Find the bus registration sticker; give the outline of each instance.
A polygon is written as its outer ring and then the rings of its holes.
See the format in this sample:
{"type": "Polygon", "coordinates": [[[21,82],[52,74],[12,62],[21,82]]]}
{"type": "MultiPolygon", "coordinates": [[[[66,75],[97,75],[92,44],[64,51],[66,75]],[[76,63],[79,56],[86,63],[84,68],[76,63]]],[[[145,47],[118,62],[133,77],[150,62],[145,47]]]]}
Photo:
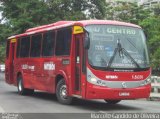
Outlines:
{"type": "Polygon", "coordinates": [[[44,62],[44,70],[55,70],[55,64],[52,62],[44,62]]]}

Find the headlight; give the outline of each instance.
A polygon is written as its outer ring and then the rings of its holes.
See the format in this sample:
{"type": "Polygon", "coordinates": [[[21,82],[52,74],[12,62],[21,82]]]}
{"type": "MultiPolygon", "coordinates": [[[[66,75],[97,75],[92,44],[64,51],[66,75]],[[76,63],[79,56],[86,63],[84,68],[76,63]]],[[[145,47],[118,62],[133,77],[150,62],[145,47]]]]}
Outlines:
{"type": "Polygon", "coordinates": [[[106,85],[105,81],[97,79],[93,77],[91,78],[90,79],[90,83],[102,86],[106,86],[106,85]]]}
{"type": "Polygon", "coordinates": [[[90,79],[91,83],[96,84],[97,83],[97,79],[96,78],[92,78],[90,79]]]}
{"type": "Polygon", "coordinates": [[[150,77],[146,79],[145,82],[146,85],[151,83],[151,77],[150,77]]]}
{"type": "Polygon", "coordinates": [[[142,82],[141,86],[147,85],[151,83],[151,77],[148,77],[147,79],[142,82]]]}

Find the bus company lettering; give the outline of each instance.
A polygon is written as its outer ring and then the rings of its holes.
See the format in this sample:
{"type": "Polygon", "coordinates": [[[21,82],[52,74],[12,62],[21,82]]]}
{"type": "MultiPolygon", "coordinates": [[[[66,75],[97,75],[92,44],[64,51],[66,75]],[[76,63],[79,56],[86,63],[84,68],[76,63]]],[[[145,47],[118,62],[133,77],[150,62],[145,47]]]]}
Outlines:
{"type": "Polygon", "coordinates": [[[22,67],[22,69],[28,69],[28,65],[27,64],[23,64],[22,67]]]}
{"type": "Polygon", "coordinates": [[[44,62],[44,70],[55,70],[55,64],[52,62],[44,62]]]}
{"type": "Polygon", "coordinates": [[[108,28],[106,29],[107,33],[119,34],[123,34],[134,35],[136,34],[136,31],[132,29],[127,29],[113,28],[108,28]]]}
{"type": "Polygon", "coordinates": [[[118,79],[118,76],[116,75],[106,75],[106,79],[118,79]]]}
{"type": "Polygon", "coordinates": [[[27,64],[23,64],[22,67],[22,69],[27,70],[28,69],[32,71],[36,70],[35,69],[35,66],[31,66],[27,64]]]}

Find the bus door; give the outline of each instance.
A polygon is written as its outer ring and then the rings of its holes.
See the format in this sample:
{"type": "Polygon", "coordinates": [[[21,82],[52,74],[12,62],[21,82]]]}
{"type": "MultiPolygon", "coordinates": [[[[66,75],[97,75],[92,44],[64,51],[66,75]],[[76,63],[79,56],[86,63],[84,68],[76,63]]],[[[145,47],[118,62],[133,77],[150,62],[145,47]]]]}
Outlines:
{"type": "Polygon", "coordinates": [[[9,77],[9,81],[7,82],[12,83],[13,83],[14,77],[14,61],[15,51],[15,47],[16,39],[11,39],[10,43],[9,56],[9,66],[7,70],[8,72],[9,77]]]}
{"type": "Polygon", "coordinates": [[[75,68],[74,73],[75,77],[74,75],[74,82],[73,80],[74,84],[74,90],[75,94],[80,95],[81,93],[81,80],[82,76],[81,78],[82,72],[82,46],[81,48],[82,44],[82,35],[81,34],[75,35],[75,41],[74,39],[75,43],[75,65],[73,66],[75,66],[74,70],[75,68]]]}

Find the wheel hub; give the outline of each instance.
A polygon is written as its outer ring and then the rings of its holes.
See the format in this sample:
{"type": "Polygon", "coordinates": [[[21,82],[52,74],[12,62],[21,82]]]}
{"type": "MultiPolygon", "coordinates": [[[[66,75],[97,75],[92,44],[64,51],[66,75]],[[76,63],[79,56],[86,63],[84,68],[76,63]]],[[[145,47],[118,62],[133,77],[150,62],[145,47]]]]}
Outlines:
{"type": "Polygon", "coordinates": [[[60,89],[60,96],[65,99],[67,98],[67,92],[66,85],[62,85],[60,89]]]}
{"type": "Polygon", "coordinates": [[[18,87],[19,91],[22,91],[22,86],[21,79],[18,84],[18,87]]]}

